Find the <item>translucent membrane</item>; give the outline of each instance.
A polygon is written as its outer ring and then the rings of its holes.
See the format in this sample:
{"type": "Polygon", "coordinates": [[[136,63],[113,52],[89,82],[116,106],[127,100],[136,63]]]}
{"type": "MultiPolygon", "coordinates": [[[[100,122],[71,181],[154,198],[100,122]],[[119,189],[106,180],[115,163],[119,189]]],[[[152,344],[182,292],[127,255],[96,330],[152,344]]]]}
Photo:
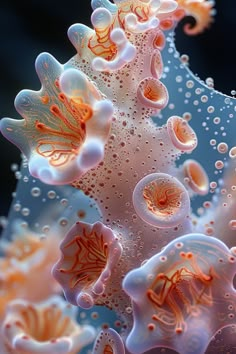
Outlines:
{"type": "Polygon", "coordinates": [[[99,164],[104,156],[104,145],[109,133],[113,111],[113,105],[109,100],[105,100],[85,74],[75,68],[66,70],[50,55],[44,52],[36,59],[36,69],[42,84],[41,90],[37,92],[28,90],[21,91],[16,98],[16,107],[24,119],[19,121],[6,118],[1,121],[1,129],[4,135],[14,142],[28,158],[29,168],[31,175],[48,184],[68,184],[99,164]]]}
{"type": "Polygon", "coordinates": [[[124,344],[120,336],[116,331],[111,328],[106,329],[108,330],[102,330],[98,335],[94,344],[93,350],[93,354],[110,354],[108,353],[115,354],[125,354],[125,349],[124,344]]]}
{"type": "Polygon", "coordinates": [[[139,84],[137,92],[137,96],[141,103],[148,107],[156,109],[162,109],[167,105],[168,101],[168,92],[165,86],[160,80],[153,78],[144,78],[139,84]]]}
{"type": "Polygon", "coordinates": [[[188,194],[185,188],[175,177],[162,173],[154,173],[149,175],[148,175],[138,182],[133,193],[133,204],[136,211],[140,218],[147,223],[160,228],[166,228],[175,226],[184,220],[189,213],[190,209],[190,202],[188,194]]]}
{"type": "Polygon", "coordinates": [[[55,265],[53,269],[53,275],[61,285],[68,301],[74,305],[77,305],[83,308],[90,308],[96,303],[96,299],[103,294],[107,283],[112,274],[112,269],[115,267],[121,256],[122,250],[121,246],[112,230],[104,225],[100,221],[93,224],[89,224],[77,222],[68,233],[60,245],[61,253],[61,259],[55,265]]]}
{"type": "Polygon", "coordinates": [[[190,152],[197,147],[197,138],[196,134],[192,128],[190,126],[187,121],[177,116],[171,116],[167,121],[167,130],[170,137],[174,146],[178,149],[185,152],[190,152]]]}
{"type": "Polygon", "coordinates": [[[230,249],[223,243],[215,238],[193,233],[175,239],[166,246],[163,250],[152,257],[140,267],[129,272],[124,279],[123,284],[124,291],[132,298],[133,317],[134,321],[132,329],[127,338],[126,347],[132,353],[139,354],[154,348],[165,346],[183,354],[197,353],[201,354],[205,353],[207,347],[216,331],[234,322],[236,292],[233,286],[233,281],[236,271],[235,249],[230,249]]]}
{"type": "Polygon", "coordinates": [[[187,182],[191,189],[196,193],[200,195],[204,195],[208,193],[209,187],[209,180],[206,172],[202,166],[196,161],[191,159],[189,159],[184,162],[183,167],[184,176],[187,178],[187,182]]]}

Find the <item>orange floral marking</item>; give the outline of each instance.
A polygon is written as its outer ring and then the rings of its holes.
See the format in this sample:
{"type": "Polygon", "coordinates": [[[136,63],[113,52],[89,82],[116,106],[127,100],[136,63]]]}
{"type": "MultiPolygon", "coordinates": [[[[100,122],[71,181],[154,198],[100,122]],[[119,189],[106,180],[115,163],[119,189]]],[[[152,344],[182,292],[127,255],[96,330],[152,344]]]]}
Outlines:
{"type": "Polygon", "coordinates": [[[169,268],[166,274],[162,273],[158,273],[155,279],[147,291],[147,296],[154,306],[156,313],[152,315],[152,319],[168,327],[175,326],[176,333],[182,333],[185,328],[185,320],[186,314],[196,316],[199,311],[199,305],[213,306],[213,300],[211,287],[214,274],[213,269],[209,267],[209,274],[205,274],[201,269],[197,261],[197,257],[193,253],[189,252],[188,253],[180,252],[180,258],[183,259],[176,270],[176,264],[169,268]],[[189,264],[185,264],[187,260],[189,264]]]}
{"type": "Polygon", "coordinates": [[[86,131],[86,127],[85,122],[91,118],[93,114],[93,110],[88,104],[84,103],[81,97],[74,99],[68,99],[62,92],[58,96],[63,105],[62,107],[56,104],[51,105],[50,111],[55,117],[59,119],[59,125],[56,121],[56,128],[53,128],[37,120],[35,122],[35,127],[39,134],[37,138],[37,145],[36,150],[39,155],[49,158],[50,164],[54,166],[61,166],[75,158],[79,151],[80,147],[85,139],[86,131]]]}
{"type": "Polygon", "coordinates": [[[79,235],[70,242],[64,246],[65,250],[72,247],[75,251],[72,258],[68,257],[64,260],[70,264],[68,268],[61,268],[58,270],[62,273],[74,274],[73,275],[70,281],[70,287],[73,288],[79,284],[84,288],[89,287],[99,276],[102,271],[106,265],[108,249],[108,245],[104,241],[103,234],[99,238],[96,232],[87,233],[84,227],[82,236],[79,235]]]}
{"type": "Polygon", "coordinates": [[[169,182],[168,185],[165,183],[161,183],[158,181],[154,181],[145,186],[143,192],[143,196],[146,201],[148,209],[154,213],[158,215],[171,215],[175,213],[180,207],[180,202],[182,191],[181,189],[177,187],[175,183],[169,182]]]}
{"type": "Polygon", "coordinates": [[[122,251],[121,245],[112,230],[100,222],[90,224],[78,222],[70,230],[63,241],[60,246],[62,254],[60,259],[53,268],[53,275],[63,288],[67,300],[74,305],[84,308],[90,308],[99,301],[100,305],[106,297],[104,294],[107,284],[120,258],[122,251]]]}

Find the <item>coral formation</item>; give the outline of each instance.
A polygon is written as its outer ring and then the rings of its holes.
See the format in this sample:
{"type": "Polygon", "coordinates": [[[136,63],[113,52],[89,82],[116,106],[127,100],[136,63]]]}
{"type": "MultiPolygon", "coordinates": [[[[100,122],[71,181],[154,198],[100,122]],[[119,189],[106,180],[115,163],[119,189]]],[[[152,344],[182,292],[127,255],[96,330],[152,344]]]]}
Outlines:
{"type": "Polygon", "coordinates": [[[73,24],[68,31],[68,36],[76,51],[75,55],[62,65],[51,54],[41,53],[36,60],[36,71],[42,86],[39,91],[23,90],[16,96],[15,105],[23,120],[3,118],[0,123],[1,133],[21,150],[23,158],[16,195],[3,236],[3,252],[0,264],[2,299],[1,318],[4,353],[87,353],[91,349],[93,353],[139,354],[155,350],[176,351],[183,354],[202,354],[214,347],[214,336],[217,331],[235,327],[235,292],[234,285],[236,250],[234,238],[236,229],[235,202],[235,148],[232,144],[229,127],[235,114],[235,105],[232,98],[224,96],[213,89],[210,78],[205,84],[192,75],[184,56],[180,58],[174,46],[173,35],[176,25],[185,16],[192,15],[196,22],[194,26],[184,25],[186,33],[192,35],[202,32],[213,20],[213,2],[205,0],[113,0],[92,0],[91,28],[82,24],[73,24]],[[63,312],[45,302],[56,293],[81,311],[74,316],[63,318],[63,312]],[[207,143],[215,154],[208,166],[202,157],[207,143]],[[102,313],[104,307],[117,317],[113,324],[108,324],[102,313]],[[213,132],[214,138],[202,140],[198,132],[213,132]],[[22,195],[26,180],[31,197],[22,195]],[[193,204],[200,199],[203,207],[197,209],[193,204]],[[41,293],[36,285],[45,283],[41,293]],[[225,126],[221,124],[220,116],[225,117],[225,126]],[[14,237],[12,224],[17,224],[14,237]],[[12,289],[7,295],[5,288],[12,289]],[[85,346],[93,341],[91,348],[85,346]],[[196,118],[203,116],[201,123],[196,118]]]}

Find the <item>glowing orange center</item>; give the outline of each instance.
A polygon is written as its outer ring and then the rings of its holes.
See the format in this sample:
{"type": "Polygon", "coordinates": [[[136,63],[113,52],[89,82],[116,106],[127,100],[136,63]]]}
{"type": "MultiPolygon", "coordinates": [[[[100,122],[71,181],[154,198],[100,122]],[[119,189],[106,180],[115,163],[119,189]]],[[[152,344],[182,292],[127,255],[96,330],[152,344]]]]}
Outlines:
{"type": "Polygon", "coordinates": [[[175,213],[180,207],[180,200],[182,191],[173,183],[169,182],[159,181],[153,181],[144,188],[143,192],[143,196],[147,204],[148,209],[154,213],[159,216],[171,215],[175,213]]]}

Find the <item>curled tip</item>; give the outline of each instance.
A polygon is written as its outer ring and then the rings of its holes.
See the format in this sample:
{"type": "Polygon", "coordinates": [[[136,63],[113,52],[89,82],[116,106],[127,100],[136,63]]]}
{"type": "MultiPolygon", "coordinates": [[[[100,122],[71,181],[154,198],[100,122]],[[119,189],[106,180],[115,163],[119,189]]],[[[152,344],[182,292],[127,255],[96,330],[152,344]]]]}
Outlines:
{"type": "Polygon", "coordinates": [[[196,148],[197,144],[197,137],[195,132],[194,131],[190,126],[187,121],[178,116],[171,116],[167,121],[167,130],[171,140],[174,146],[179,150],[185,152],[190,152],[196,148]]]}
{"type": "Polygon", "coordinates": [[[163,83],[159,80],[156,78],[150,77],[142,80],[139,84],[137,91],[137,96],[140,102],[146,106],[147,107],[153,108],[158,110],[162,109],[167,105],[168,101],[168,93],[167,89],[163,83]]]}
{"type": "Polygon", "coordinates": [[[200,195],[204,195],[208,193],[209,187],[209,180],[206,172],[200,163],[192,159],[189,159],[184,162],[183,167],[184,176],[186,177],[186,180],[190,188],[196,193],[200,195]]]}
{"type": "Polygon", "coordinates": [[[213,21],[215,12],[213,8],[214,4],[214,2],[209,0],[202,0],[188,1],[184,0],[183,2],[182,0],[182,6],[188,16],[193,16],[196,22],[193,26],[189,24],[185,24],[184,29],[185,33],[189,35],[196,35],[202,32],[207,28],[210,26],[213,21]]]}
{"type": "Polygon", "coordinates": [[[181,223],[188,214],[190,209],[190,202],[188,194],[184,187],[176,178],[164,173],[154,173],[144,177],[144,178],[139,181],[134,190],[133,195],[133,204],[136,211],[140,218],[149,224],[161,228],[167,228],[176,226],[181,223]]]}

